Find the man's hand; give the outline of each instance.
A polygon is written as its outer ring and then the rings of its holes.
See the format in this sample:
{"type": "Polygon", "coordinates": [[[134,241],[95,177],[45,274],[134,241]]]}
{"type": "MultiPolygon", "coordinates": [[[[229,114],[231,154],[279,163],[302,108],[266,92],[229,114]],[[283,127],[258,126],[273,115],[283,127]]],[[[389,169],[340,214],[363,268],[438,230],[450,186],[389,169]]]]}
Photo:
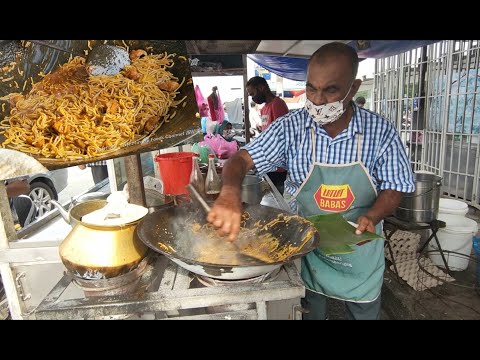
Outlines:
{"type": "MultiPolygon", "coordinates": [[[[372,219],[367,216],[360,216],[357,220],[358,227],[357,228],[355,232],[356,235],[359,235],[366,231],[368,231],[373,233],[377,232],[375,230],[375,225],[372,219]]],[[[358,243],[357,242],[357,246],[361,246],[370,242],[372,240],[369,240],[358,243]]]]}
{"type": "Polygon", "coordinates": [[[253,168],[253,161],[246,150],[241,149],[236,153],[226,162],[222,171],[222,179],[223,185],[219,196],[213,205],[207,217],[208,222],[212,223],[218,230],[219,234],[223,236],[228,235],[228,240],[232,242],[236,240],[240,229],[241,216],[242,212],[241,193],[242,183],[247,171],[253,168]]]}
{"type": "Polygon", "coordinates": [[[232,242],[236,240],[240,230],[240,226],[242,210],[240,191],[229,189],[224,187],[219,195],[207,217],[207,220],[215,226],[221,236],[228,235],[228,240],[232,242]]]}
{"type": "Polygon", "coordinates": [[[380,192],[375,202],[372,207],[368,212],[363,215],[358,217],[357,222],[358,226],[356,230],[356,234],[358,235],[366,231],[369,231],[375,233],[375,225],[379,223],[384,217],[390,216],[399,205],[403,195],[403,193],[393,190],[388,189],[380,192]]]}
{"type": "Polygon", "coordinates": [[[358,226],[355,232],[355,234],[359,235],[366,231],[370,232],[375,233],[375,226],[374,221],[369,217],[364,215],[359,217],[358,216],[357,222],[358,226]]]}

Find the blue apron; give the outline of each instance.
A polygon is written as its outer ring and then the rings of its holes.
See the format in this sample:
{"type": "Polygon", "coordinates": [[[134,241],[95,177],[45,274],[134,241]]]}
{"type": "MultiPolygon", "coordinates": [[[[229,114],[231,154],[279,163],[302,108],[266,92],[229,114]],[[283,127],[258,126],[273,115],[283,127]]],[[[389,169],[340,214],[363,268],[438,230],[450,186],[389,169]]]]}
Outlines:
{"type": "MultiPolygon", "coordinates": [[[[345,164],[329,164],[316,162],[316,138],[314,128],[312,128],[313,159],[309,174],[295,195],[297,202],[299,215],[306,217],[315,215],[333,213],[340,213],[349,221],[355,222],[359,216],[367,212],[376,200],[377,193],[371,178],[361,160],[361,146],[362,134],[357,134],[357,162],[345,164]]],[[[373,302],[380,294],[383,282],[384,262],[384,241],[376,240],[360,246],[354,245],[354,252],[350,254],[327,256],[318,248],[306,255],[302,260],[301,274],[305,284],[308,289],[326,296],[342,300],[356,302],[373,302]]],[[[381,222],[376,227],[377,234],[381,234],[381,222]]]]}

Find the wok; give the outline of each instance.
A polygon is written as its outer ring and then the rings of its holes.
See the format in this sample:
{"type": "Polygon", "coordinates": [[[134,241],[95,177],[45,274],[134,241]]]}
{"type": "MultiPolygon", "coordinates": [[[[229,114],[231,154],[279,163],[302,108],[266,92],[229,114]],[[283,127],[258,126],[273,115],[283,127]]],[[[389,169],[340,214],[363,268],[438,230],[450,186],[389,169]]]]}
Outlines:
{"type": "Polygon", "coordinates": [[[224,238],[217,235],[215,229],[207,224],[205,212],[198,207],[189,204],[185,206],[170,207],[147,215],[137,226],[134,236],[150,248],[166,256],[180,266],[194,273],[208,277],[226,280],[235,280],[246,279],[266,274],[280,267],[285,263],[308,253],[318,245],[319,237],[318,233],[310,222],[298,216],[291,217],[283,211],[271,207],[260,205],[245,205],[244,210],[250,217],[243,220],[239,240],[242,236],[242,232],[248,236],[249,247],[253,248],[262,246],[262,234],[268,233],[276,241],[277,247],[271,250],[272,259],[280,259],[277,261],[267,262],[247,256],[236,246],[230,243],[224,238]],[[266,227],[272,220],[279,220],[266,227]],[[284,217],[289,220],[283,222],[284,217]],[[287,258],[282,254],[288,254],[287,258]]]}

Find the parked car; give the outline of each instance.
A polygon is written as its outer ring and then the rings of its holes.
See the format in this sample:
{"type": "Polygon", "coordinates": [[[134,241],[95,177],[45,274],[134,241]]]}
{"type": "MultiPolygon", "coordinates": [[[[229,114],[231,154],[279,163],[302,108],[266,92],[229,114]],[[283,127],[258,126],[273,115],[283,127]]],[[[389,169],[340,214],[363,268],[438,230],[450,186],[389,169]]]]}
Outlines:
{"type": "MultiPolygon", "coordinates": [[[[35,208],[31,218],[23,225],[25,226],[46,214],[48,212],[54,208],[50,202],[51,199],[58,200],[58,194],[66,188],[68,180],[68,169],[64,168],[43,173],[36,174],[29,177],[28,180],[30,187],[30,191],[28,195],[31,199],[35,208]]],[[[32,205],[32,203],[22,201],[24,202],[18,202],[15,206],[15,211],[19,214],[28,214],[32,205]]]]}

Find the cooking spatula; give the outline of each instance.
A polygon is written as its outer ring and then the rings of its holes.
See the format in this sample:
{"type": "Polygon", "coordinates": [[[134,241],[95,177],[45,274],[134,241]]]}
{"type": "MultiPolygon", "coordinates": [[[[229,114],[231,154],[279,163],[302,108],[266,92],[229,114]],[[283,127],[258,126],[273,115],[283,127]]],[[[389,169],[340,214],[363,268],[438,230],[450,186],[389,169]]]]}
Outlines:
{"type": "Polygon", "coordinates": [[[128,52],[122,48],[116,46],[105,44],[101,44],[97,45],[90,51],[88,56],[80,53],[75,53],[71,50],[63,48],[60,46],[41,40],[28,40],[29,42],[52,49],[68,53],[74,56],[80,56],[86,58],[86,67],[90,75],[98,76],[99,75],[115,75],[121,71],[126,66],[131,64],[128,52]]]}

